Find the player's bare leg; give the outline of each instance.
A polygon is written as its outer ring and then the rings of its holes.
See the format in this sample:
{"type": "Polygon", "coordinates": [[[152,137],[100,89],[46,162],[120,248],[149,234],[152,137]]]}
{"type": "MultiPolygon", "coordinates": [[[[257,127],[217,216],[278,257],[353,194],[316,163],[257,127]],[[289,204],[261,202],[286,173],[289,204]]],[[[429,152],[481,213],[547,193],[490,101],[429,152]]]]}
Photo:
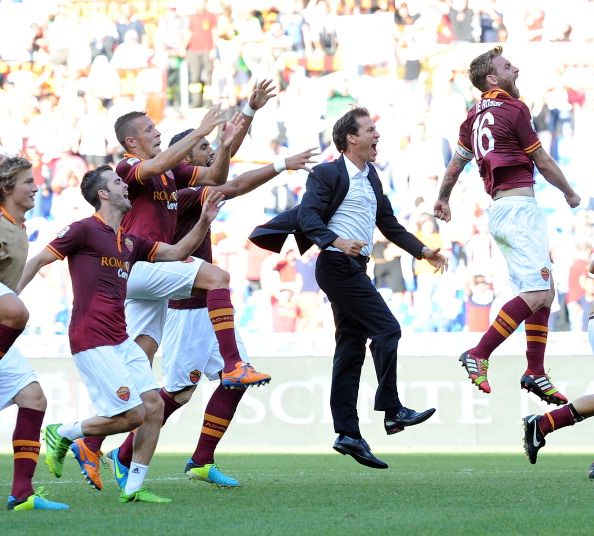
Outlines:
{"type": "Polygon", "coordinates": [[[73,441],[84,436],[106,436],[129,431],[141,425],[146,413],[142,404],[120,414],[110,417],[93,416],[81,422],[62,424],[48,424],[43,432],[46,443],[47,452],[45,462],[52,474],[58,478],[61,478],[65,455],[73,441]]]}
{"type": "MultiPolygon", "coordinates": [[[[79,464],[82,473],[85,479],[90,486],[99,491],[103,488],[100,467],[102,460],[101,444],[105,438],[104,434],[94,435],[90,435],[98,431],[93,429],[93,420],[85,430],[86,434],[84,438],[75,439],[69,447],[72,452],[75,459],[79,464]]],[[[116,426],[125,428],[127,430],[134,429],[142,423],[145,415],[143,406],[139,407],[143,409],[141,414],[127,412],[123,414],[112,417],[112,419],[116,419],[116,426]],[[140,415],[141,417],[134,426],[132,422],[127,422],[129,418],[136,419],[140,415]],[[118,419],[124,421],[119,424],[117,423],[118,419]]],[[[103,421],[96,424],[103,430],[103,421]]]]}
{"type": "Polygon", "coordinates": [[[29,317],[29,313],[23,302],[14,293],[11,293],[0,296],[0,360],[5,355],[25,328],[29,317]]]}
{"type": "Polygon", "coordinates": [[[135,338],[136,345],[137,344],[140,346],[147,356],[152,367],[153,360],[156,353],[158,349],[158,345],[156,341],[151,337],[147,335],[140,335],[135,338]]]}
{"type": "Polygon", "coordinates": [[[158,390],[151,390],[141,394],[145,411],[145,419],[142,425],[135,431],[133,444],[134,448],[132,459],[125,483],[120,495],[120,502],[171,502],[170,500],[156,495],[147,490],[143,484],[148,471],[150,461],[156,448],[163,419],[163,403],[158,390]]]}
{"type": "Polygon", "coordinates": [[[197,388],[197,385],[193,385],[186,388],[176,392],[171,392],[167,391],[163,388],[164,393],[171,399],[177,403],[180,406],[184,405],[189,402],[194,393],[197,388]]]}
{"type": "Polygon", "coordinates": [[[148,465],[154,453],[158,440],[163,418],[163,402],[156,389],[140,394],[145,410],[145,418],[143,424],[135,431],[134,446],[134,453],[132,458],[132,462],[148,465]]]}

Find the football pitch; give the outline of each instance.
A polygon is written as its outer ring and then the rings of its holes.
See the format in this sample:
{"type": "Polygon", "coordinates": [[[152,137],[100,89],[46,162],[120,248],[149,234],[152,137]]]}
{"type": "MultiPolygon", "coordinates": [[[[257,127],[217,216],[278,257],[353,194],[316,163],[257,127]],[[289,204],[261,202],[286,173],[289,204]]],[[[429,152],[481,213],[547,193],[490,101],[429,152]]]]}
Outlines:
{"type": "MultiPolygon", "coordinates": [[[[153,492],[173,499],[172,504],[119,504],[116,487],[108,467],[103,470],[105,488],[100,492],[91,489],[83,480],[73,459],[66,459],[64,474],[60,480],[51,478],[43,462],[37,467],[36,486],[45,485],[52,499],[69,503],[72,509],[65,512],[0,512],[0,534],[7,535],[100,534],[186,535],[195,534],[374,534],[433,535],[591,534],[594,482],[587,479],[587,470],[593,459],[588,455],[541,453],[537,466],[531,466],[522,454],[393,454],[380,456],[391,465],[388,470],[372,470],[359,465],[351,459],[337,454],[319,455],[221,455],[216,459],[224,471],[240,480],[242,487],[234,489],[218,489],[201,482],[190,482],[182,473],[187,456],[159,454],[153,460],[147,483],[153,492]]],[[[10,490],[11,456],[0,455],[0,493],[4,501],[10,490]]]]}

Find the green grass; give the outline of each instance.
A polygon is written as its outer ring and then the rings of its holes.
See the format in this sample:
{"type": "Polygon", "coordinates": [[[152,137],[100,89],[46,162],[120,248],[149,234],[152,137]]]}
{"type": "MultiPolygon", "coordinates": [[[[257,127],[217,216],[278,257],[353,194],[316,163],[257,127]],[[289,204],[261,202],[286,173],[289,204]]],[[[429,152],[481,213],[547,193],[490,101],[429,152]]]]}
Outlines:
{"type": "MultiPolygon", "coordinates": [[[[67,458],[62,479],[52,480],[42,462],[38,468],[36,484],[45,486],[53,499],[70,503],[69,512],[0,512],[0,534],[29,536],[58,534],[113,535],[268,534],[366,534],[441,535],[564,535],[591,534],[594,483],[585,476],[592,459],[586,455],[540,454],[538,465],[531,466],[521,454],[423,454],[395,454],[382,456],[390,465],[389,470],[372,470],[359,465],[350,458],[337,455],[219,455],[218,462],[225,471],[239,480],[243,487],[236,489],[217,489],[203,483],[190,482],[182,473],[186,457],[179,455],[157,455],[153,461],[147,484],[154,492],[173,499],[173,504],[119,504],[117,491],[110,473],[104,469],[105,490],[97,493],[84,482],[73,459],[67,458]]],[[[8,483],[12,463],[9,455],[0,457],[0,495],[5,498],[10,491],[8,483]]]]}

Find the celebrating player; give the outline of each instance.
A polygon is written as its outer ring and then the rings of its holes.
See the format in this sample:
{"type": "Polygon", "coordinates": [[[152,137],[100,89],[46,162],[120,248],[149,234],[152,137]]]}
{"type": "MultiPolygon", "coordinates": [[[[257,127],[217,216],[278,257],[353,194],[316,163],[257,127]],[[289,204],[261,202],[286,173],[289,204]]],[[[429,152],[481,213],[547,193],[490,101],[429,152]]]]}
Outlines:
{"type": "Polygon", "coordinates": [[[34,182],[31,163],[20,156],[11,157],[0,157],[0,266],[0,410],[14,404],[18,407],[17,418],[12,438],[14,455],[13,478],[11,491],[7,504],[8,509],[13,511],[42,510],[68,510],[68,505],[48,500],[42,488],[33,489],[32,481],[38,460],[40,448],[40,431],[46,408],[47,402],[33,369],[13,345],[25,328],[29,315],[27,308],[14,293],[26,262],[28,247],[28,238],[24,227],[25,213],[33,207],[37,187],[34,182]]]}
{"type": "MultiPolygon", "coordinates": [[[[594,416],[594,395],[586,395],[581,397],[561,408],[552,411],[543,415],[531,415],[524,417],[523,421],[524,429],[524,450],[531,464],[536,464],[538,451],[546,445],[545,436],[561,428],[572,426],[576,423],[588,418],[594,416]]],[[[594,463],[592,463],[589,470],[589,478],[594,480],[594,463]]]]}
{"type": "MultiPolygon", "coordinates": [[[[185,473],[191,480],[201,480],[223,487],[237,487],[240,483],[222,472],[214,460],[215,449],[231,422],[246,387],[227,386],[221,377],[224,364],[219,343],[209,317],[207,306],[207,291],[201,291],[190,298],[170,301],[162,343],[164,382],[160,395],[165,403],[163,425],[171,414],[189,401],[203,373],[211,380],[222,380],[206,406],[202,430],[196,450],[186,465],[185,473]]],[[[246,173],[221,186],[189,188],[178,191],[178,221],[174,238],[183,237],[200,217],[205,198],[212,191],[220,192],[228,199],[243,195],[266,183],[285,169],[304,169],[316,153],[311,149],[298,154],[246,173]]],[[[117,468],[116,479],[121,486],[125,480],[117,475],[127,475],[129,468],[132,440],[132,433],[120,448],[107,454],[117,468]]],[[[196,166],[210,166],[215,158],[215,152],[204,137],[187,155],[186,163],[196,166]]],[[[210,231],[193,255],[207,262],[212,262],[210,231]]],[[[236,347],[243,362],[247,361],[247,353],[238,331],[234,329],[236,347]]],[[[188,135],[191,131],[183,131],[172,138],[172,144],[188,135]]]]}
{"type": "MultiPolygon", "coordinates": [[[[125,231],[146,238],[170,242],[174,235],[177,213],[177,189],[198,184],[217,185],[225,182],[236,135],[244,131],[244,119],[238,114],[228,123],[221,140],[221,146],[211,168],[199,168],[182,163],[190,149],[212,130],[219,121],[216,108],[209,111],[203,122],[207,128],[196,129],[163,152],[160,151],[160,134],[149,117],[136,112],[120,117],[115,126],[117,138],[129,154],[117,165],[116,172],[129,185],[132,209],[124,218],[122,224],[125,231]]],[[[181,262],[171,266],[138,262],[132,271],[127,291],[126,312],[129,333],[145,351],[151,361],[160,343],[169,299],[186,298],[199,289],[209,290],[208,307],[213,326],[217,326],[217,336],[221,339],[233,339],[233,318],[225,314],[232,307],[228,285],[228,274],[211,265],[202,264],[200,268],[193,262],[181,262]]],[[[225,382],[237,385],[259,384],[270,379],[268,375],[258,373],[241,362],[237,353],[231,348],[230,352],[224,352],[225,365],[223,375],[225,382]]],[[[259,90],[260,100],[265,102],[269,97],[265,90],[259,90]]]]}
{"type": "MultiPolygon", "coordinates": [[[[54,476],[61,477],[65,455],[73,441],[84,436],[105,436],[137,429],[130,475],[120,495],[119,502],[171,502],[152,493],[142,485],[158,439],[163,413],[163,405],[145,353],[127,335],[124,308],[127,283],[134,263],[138,261],[179,261],[188,257],[201,241],[218,211],[217,205],[224,197],[215,191],[206,201],[206,207],[197,223],[184,238],[174,245],[141,238],[123,232],[120,226],[124,214],[131,209],[127,184],[108,166],[101,166],[85,174],[81,183],[82,195],[97,210],[94,215],[66,227],[45,249],[26,264],[17,290],[23,289],[42,267],[58,259],[68,258],[74,294],[72,317],[69,327],[69,340],[75,364],[88,389],[98,414],[81,422],[48,425],[44,432],[47,448],[46,463],[54,476]]],[[[196,264],[201,265],[200,259],[193,259],[196,264]]]]}
{"type": "MultiPolygon", "coordinates": [[[[164,422],[174,411],[189,401],[202,374],[213,380],[219,380],[224,364],[220,348],[208,316],[206,291],[186,300],[170,300],[163,340],[163,358],[164,384],[162,395],[165,402],[164,422]]],[[[219,486],[234,487],[240,485],[236,480],[224,474],[214,462],[215,449],[230,424],[246,388],[227,390],[222,382],[214,392],[206,406],[202,430],[196,449],[186,465],[185,473],[190,479],[205,481],[219,486]]],[[[175,238],[184,236],[200,216],[205,197],[212,191],[222,192],[227,200],[247,193],[267,182],[284,170],[308,169],[307,164],[312,163],[311,158],[317,155],[313,148],[245,173],[222,186],[190,188],[179,191],[178,221],[175,238]]],[[[207,166],[211,164],[216,154],[204,138],[187,156],[188,163],[197,166],[207,166]]],[[[193,255],[212,263],[210,231],[193,255]]],[[[247,359],[247,353],[237,330],[235,330],[235,340],[243,362],[247,359]]],[[[174,136],[172,142],[189,135],[189,130],[174,136]]]]}
{"type": "Polygon", "coordinates": [[[551,268],[546,221],[534,198],[534,165],[547,181],[562,192],[568,205],[573,208],[579,205],[580,197],[573,189],[556,163],[543,149],[534,130],[530,113],[526,105],[520,99],[516,81],[519,71],[502,54],[502,48],[498,46],[474,59],[470,65],[469,76],[473,85],[482,91],[481,99],[469,112],[460,129],[460,137],[456,152],[448,164],[434,209],[435,216],[447,222],[451,219],[449,200],[451,192],[466,164],[474,157],[479,167],[485,190],[494,200],[489,212],[489,229],[507,262],[511,284],[518,294],[503,306],[493,323],[475,347],[462,353],[460,360],[471,381],[483,392],[491,393],[487,372],[491,353],[516,330],[521,323],[525,322],[527,345],[527,368],[521,379],[521,386],[548,403],[560,405],[567,403],[567,398],[556,389],[544,369],[544,358],[547,340],[550,309],[555,293],[551,268]]]}
{"type": "MultiPolygon", "coordinates": [[[[208,131],[200,133],[202,126],[172,144],[164,152],[160,151],[160,135],[153,123],[145,114],[134,112],[118,119],[115,126],[117,137],[129,154],[115,170],[130,187],[131,210],[124,218],[122,225],[126,231],[147,238],[169,242],[173,239],[177,217],[177,188],[200,184],[215,185],[226,182],[230,158],[237,150],[257,109],[261,108],[274,95],[270,80],[257,83],[242,114],[237,114],[226,124],[216,156],[208,167],[195,167],[183,161],[188,153],[203,139],[219,120],[217,108],[210,110],[203,121],[208,131]]],[[[151,362],[161,340],[169,299],[188,298],[201,290],[207,290],[207,308],[225,364],[222,375],[223,384],[228,387],[259,385],[270,381],[270,375],[256,372],[250,364],[242,361],[235,340],[233,310],[229,288],[229,273],[209,263],[182,262],[165,265],[140,262],[133,267],[127,289],[126,316],[129,334],[143,349],[151,362]]],[[[74,442],[72,450],[90,484],[97,489],[103,488],[98,465],[102,438],[89,438],[74,442]]],[[[111,451],[108,457],[113,463],[114,473],[120,487],[125,483],[126,468],[130,463],[132,435],[119,450],[111,451]]]]}

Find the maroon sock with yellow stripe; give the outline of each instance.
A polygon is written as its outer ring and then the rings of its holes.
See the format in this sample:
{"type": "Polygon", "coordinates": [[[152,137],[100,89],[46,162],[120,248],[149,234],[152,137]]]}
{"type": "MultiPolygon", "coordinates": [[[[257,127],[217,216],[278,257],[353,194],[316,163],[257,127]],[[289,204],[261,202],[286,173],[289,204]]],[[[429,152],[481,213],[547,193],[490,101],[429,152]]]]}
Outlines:
{"type": "Polygon", "coordinates": [[[544,359],[547,341],[548,331],[548,322],[550,314],[550,308],[546,307],[542,307],[525,320],[525,326],[527,345],[526,355],[528,364],[526,374],[540,375],[545,374],[544,365],[544,359]]]}
{"type": "Polygon", "coordinates": [[[226,389],[220,384],[211,397],[206,407],[205,412],[202,430],[196,449],[192,457],[193,462],[200,466],[214,462],[214,453],[217,446],[227,429],[235,413],[237,407],[246,389],[226,389]]]}
{"type": "Polygon", "coordinates": [[[159,394],[164,403],[164,412],[162,425],[164,425],[169,417],[182,406],[177,402],[162,388],[159,390],[159,394]]]}
{"type": "Polygon", "coordinates": [[[532,311],[528,305],[521,297],[518,296],[508,302],[502,307],[494,321],[475,348],[471,350],[471,355],[477,358],[488,359],[493,351],[512,334],[525,319],[532,315],[532,311]]]}
{"type": "Polygon", "coordinates": [[[0,324],[0,358],[1,360],[8,351],[18,337],[23,331],[23,329],[17,329],[7,326],[3,324],[0,324]]]}
{"type": "Polygon", "coordinates": [[[238,348],[236,342],[233,307],[230,296],[230,290],[225,288],[221,288],[207,291],[207,307],[209,312],[209,316],[219,345],[220,353],[224,361],[224,372],[232,372],[235,368],[235,364],[241,360],[238,348]]]}
{"type": "Polygon", "coordinates": [[[18,408],[16,424],[13,434],[14,470],[11,494],[18,502],[26,499],[34,493],[32,481],[38,460],[40,448],[40,432],[45,412],[29,408],[18,408]]]}
{"type": "Polygon", "coordinates": [[[99,453],[101,450],[102,444],[105,438],[106,437],[85,437],[83,440],[86,446],[91,450],[96,453],[99,453]]]}
{"type": "Polygon", "coordinates": [[[570,403],[560,408],[552,411],[541,416],[538,421],[539,427],[544,436],[549,433],[561,428],[574,425],[577,421],[584,420],[571,403],[570,403]]]}

